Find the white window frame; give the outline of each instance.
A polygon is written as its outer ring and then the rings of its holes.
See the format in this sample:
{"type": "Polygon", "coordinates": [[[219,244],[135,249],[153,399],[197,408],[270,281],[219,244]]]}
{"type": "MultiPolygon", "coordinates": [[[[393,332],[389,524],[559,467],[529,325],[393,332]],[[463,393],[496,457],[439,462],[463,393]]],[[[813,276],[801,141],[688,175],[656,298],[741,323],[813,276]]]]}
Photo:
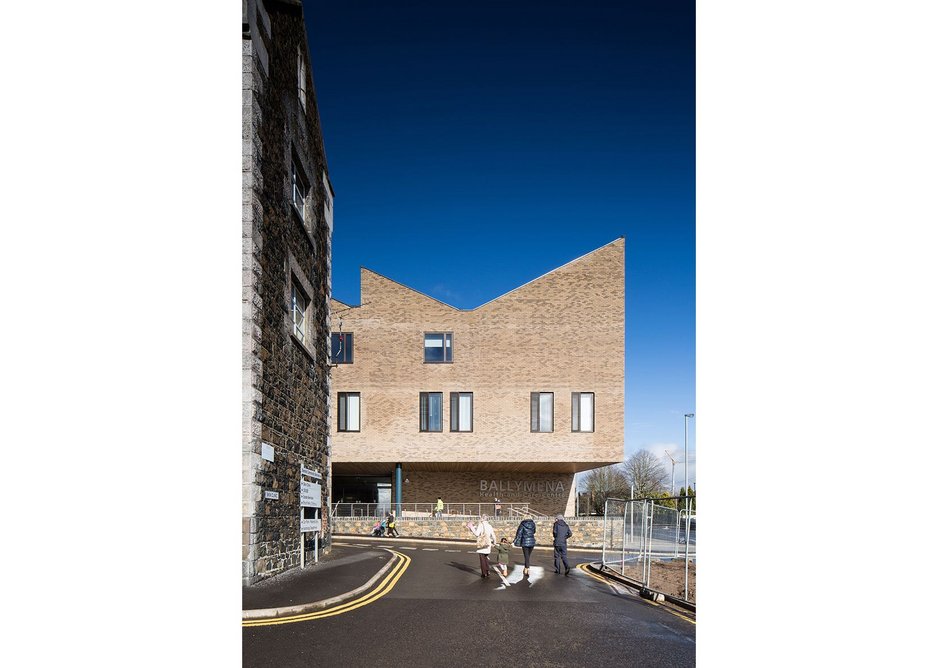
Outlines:
{"type": "Polygon", "coordinates": [[[307,203],[309,196],[310,188],[301,168],[297,164],[295,158],[291,163],[292,205],[299,215],[304,224],[308,223],[306,215],[307,203]]]}
{"type": "Polygon", "coordinates": [[[293,329],[293,334],[301,343],[306,344],[308,325],[309,320],[308,316],[310,303],[310,299],[305,295],[301,287],[297,286],[297,280],[291,281],[291,310],[293,329]]]}
{"type": "Polygon", "coordinates": [[[307,78],[306,65],[302,53],[302,49],[298,46],[297,57],[297,81],[299,101],[304,114],[307,112],[307,88],[306,84],[307,78]]]}

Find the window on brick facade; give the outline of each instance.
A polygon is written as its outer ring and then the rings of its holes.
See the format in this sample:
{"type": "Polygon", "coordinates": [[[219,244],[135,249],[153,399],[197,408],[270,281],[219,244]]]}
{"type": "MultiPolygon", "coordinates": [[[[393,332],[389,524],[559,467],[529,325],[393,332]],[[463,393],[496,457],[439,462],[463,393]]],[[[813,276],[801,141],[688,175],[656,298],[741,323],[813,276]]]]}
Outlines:
{"type": "Polygon", "coordinates": [[[304,113],[307,111],[307,80],[306,65],[302,55],[302,50],[298,48],[297,59],[297,76],[298,94],[300,105],[304,113]]]}
{"type": "Polygon", "coordinates": [[[453,344],[453,336],[452,332],[433,332],[429,333],[425,333],[424,348],[424,357],[426,363],[448,363],[452,362],[453,344]]]}
{"type": "Polygon", "coordinates": [[[442,432],[442,392],[421,392],[419,405],[420,419],[420,432],[442,432]]]}
{"type": "Polygon", "coordinates": [[[291,286],[291,304],[293,327],[293,334],[299,341],[305,343],[307,336],[309,302],[308,298],[297,285],[295,279],[291,286]]]}
{"type": "Polygon", "coordinates": [[[571,421],[571,427],[573,432],[594,432],[594,393],[590,392],[572,392],[571,407],[572,412],[571,421]]]}
{"type": "Polygon", "coordinates": [[[531,432],[553,432],[553,392],[531,392],[531,432]]]}
{"type": "Polygon", "coordinates": [[[354,344],[354,336],[352,332],[342,332],[338,333],[332,333],[331,338],[331,358],[333,364],[349,364],[353,363],[354,344]]]}
{"type": "Polygon", "coordinates": [[[361,402],[360,393],[356,392],[338,392],[338,431],[343,432],[356,432],[360,431],[360,416],[361,402]]]}
{"type": "Polygon", "coordinates": [[[473,405],[473,394],[470,392],[450,392],[450,430],[453,432],[471,432],[473,429],[472,425],[473,405]]]}

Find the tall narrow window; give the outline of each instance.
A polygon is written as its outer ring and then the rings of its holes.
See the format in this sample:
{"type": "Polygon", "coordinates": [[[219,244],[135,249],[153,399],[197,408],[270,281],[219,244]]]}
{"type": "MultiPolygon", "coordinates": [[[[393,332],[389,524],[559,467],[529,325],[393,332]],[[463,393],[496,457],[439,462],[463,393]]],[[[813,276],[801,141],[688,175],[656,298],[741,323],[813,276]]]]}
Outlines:
{"type": "Polygon", "coordinates": [[[442,432],[442,392],[422,392],[420,395],[419,413],[420,411],[420,432],[442,432]]]}
{"type": "Polygon", "coordinates": [[[531,432],[553,432],[553,393],[549,392],[531,392],[531,432]]]}
{"type": "Polygon", "coordinates": [[[291,302],[293,325],[293,335],[301,342],[305,342],[306,334],[306,327],[308,304],[308,300],[295,283],[291,287],[291,302]]]}
{"type": "Polygon", "coordinates": [[[306,202],[308,195],[309,187],[307,182],[294,160],[291,164],[292,192],[292,201],[293,205],[303,221],[306,222],[306,202]]]}
{"type": "Polygon", "coordinates": [[[304,113],[306,112],[307,99],[307,87],[306,82],[307,78],[306,71],[306,66],[302,56],[302,51],[298,48],[297,59],[297,80],[299,101],[304,113]]]}
{"type": "Polygon", "coordinates": [[[472,392],[450,392],[450,430],[454,432],[471,432],[472,428],[473,396],[472,392]]]}
{"type": "Polygon", "coordinates": [[[453,359],[453,352],[452,348],[453,338],[453,334],[449,332],[444,333],[438,332],[425,333],[424,350],[426,363],[451,363],[453,359]]]}
{"type": "Polygon", "coordinates": [[[354,336],[352,332],[331,333],[331,358],[333,364],[349,364],[353,363],[354,342],[354,336]]]}
{"type": "Polygon", "coordinates": [[[594,432],[594,393],[590,392],[572,392],[571,407],[572,412],[571,423],[573,432],[594,432]]]}
{"type": "Polygon", "coordinates": [[[338,431],[343,432],[356,432],[360,431],[360,393],[356,392],[340,392],[338,395],[338,431]]]}

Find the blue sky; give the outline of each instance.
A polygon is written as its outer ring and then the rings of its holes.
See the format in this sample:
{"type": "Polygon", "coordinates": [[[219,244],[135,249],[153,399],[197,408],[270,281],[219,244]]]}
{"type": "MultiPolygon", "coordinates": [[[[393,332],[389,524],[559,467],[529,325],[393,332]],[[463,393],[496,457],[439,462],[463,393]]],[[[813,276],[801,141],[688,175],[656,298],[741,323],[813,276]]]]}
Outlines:
{"type": "MultiPolygon", "coordinates": [[[[626,456],[643,447],[664,458],[665,448],[681,460],[684,441],[684,414],[695,410],[695,19],[693,2],[323,2],[306,0],[305,6],[314,80],[331,178],[336,193],[333,247],[333,294],[340,301],[358,304],[361,265],[459,308],[474,308],[621,236],[626,238],[626,456]]],[[[694,421],[690,421],[690,479],[694,481],[694,421]]],[[[681,486],[684,471],[678,466],[675,486],[681,486]]]]}

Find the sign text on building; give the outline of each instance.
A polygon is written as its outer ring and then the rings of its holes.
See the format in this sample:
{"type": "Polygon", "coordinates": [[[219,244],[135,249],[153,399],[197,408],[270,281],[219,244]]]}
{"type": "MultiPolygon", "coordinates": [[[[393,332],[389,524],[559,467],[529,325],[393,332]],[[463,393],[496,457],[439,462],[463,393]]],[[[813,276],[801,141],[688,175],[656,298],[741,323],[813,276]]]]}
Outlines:
{"type": "Polygon", "coordinates": [[[314,483],[300,480],[300,507],[306,507],[321,508],[321,485],[314,483]]]}

